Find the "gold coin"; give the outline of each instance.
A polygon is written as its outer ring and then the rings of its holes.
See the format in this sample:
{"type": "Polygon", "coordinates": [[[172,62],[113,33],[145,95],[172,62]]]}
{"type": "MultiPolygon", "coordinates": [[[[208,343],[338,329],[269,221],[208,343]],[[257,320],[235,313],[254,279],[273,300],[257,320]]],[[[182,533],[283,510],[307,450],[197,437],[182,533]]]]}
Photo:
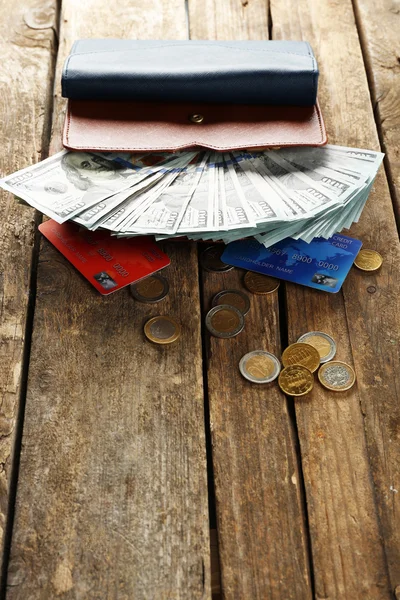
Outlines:
{"type": "Polygon", "coordinates": [[[381,266],[383,262],[383,258],[377,251],[366,249],[361,249],[358,254],[354,262],[355,266],[361,270],[370,272],[378,270],[381,266]]]}
{"type": "Polygon", "coordinates": [[[244,282],[247,289],[251,292],[255,294],[262,295],[271,293],[278,289],[280,282],[278,279],[260,274],[255,272],[247,271],[244,278],[244,282]]]}
{"type": "Polygon", "coordinates": [[[282,363],[284,367],[291,365],[302,365],[312,372],[316,371],[320,364],[320,356],[318,350],[312,345],[305,343],[295,343],[285,349],[282,355],[282,363]]]}
{"type": "Polygon", "coordinates": [[[279,375],[278,382],[281,389],[285,394],[292,396],[303,396],[312,390],[314,383],[314,377],[310,370],[303,366],[295,364],[296,365],[290,365],[284,368],[279,375]]]}
{"type": "Polygon", "coordinates": [[[144,332],[147,338],[151,341],[158,344],[168,344],[177,340],[180,335],[181,329],[179,324],[169,317],[165,316],[156,316],[147,321],[144,328],[144,332]]]}
{"type": "Polygon", "coordinates": [[[339,361],[331,361],[322,365],[318,372],[318,377],[321,384],[326,388],[333,391],[345,391],[349,389],[354,385],[356,378],[355,372],[351,366],[346,363],[339,361]]]}

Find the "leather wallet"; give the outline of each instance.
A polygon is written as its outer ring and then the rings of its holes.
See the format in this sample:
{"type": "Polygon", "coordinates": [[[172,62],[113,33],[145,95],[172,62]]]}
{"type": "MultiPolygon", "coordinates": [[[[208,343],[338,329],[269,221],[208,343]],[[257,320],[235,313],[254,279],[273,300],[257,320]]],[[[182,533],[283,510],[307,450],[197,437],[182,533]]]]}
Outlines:
{"type": "Polygon", "coordinates": [[[111,151],[173,151],[199,146],[221,151],[252,148],[257,149],[280,146],[321,145],[326,143],[326,133],[317,100],[318,69],[310,44],[298,41],[160,41],[89,39],[76,41],[64,66],[62,77],[62,94],[69,99],[63,135],[64,147],[74,150],[111,151]]]}

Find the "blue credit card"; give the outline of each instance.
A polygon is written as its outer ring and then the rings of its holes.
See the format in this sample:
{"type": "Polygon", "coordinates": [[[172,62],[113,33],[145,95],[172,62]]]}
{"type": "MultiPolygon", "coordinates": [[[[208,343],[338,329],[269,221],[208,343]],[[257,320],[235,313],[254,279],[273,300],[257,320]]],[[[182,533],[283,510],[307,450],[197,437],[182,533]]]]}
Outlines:
{"type": "Polygon", "coordinates": [[[330,239],[316,238],[310,243],[290,238],[285,239],[271,247],[267,248],[253,238],[232,242],[226,248],[221,258],[224,263],[303,285],[327,292],[334,293],[339,291],[362,245],[361,241],[338,234],[334,234],[330,239]]]}

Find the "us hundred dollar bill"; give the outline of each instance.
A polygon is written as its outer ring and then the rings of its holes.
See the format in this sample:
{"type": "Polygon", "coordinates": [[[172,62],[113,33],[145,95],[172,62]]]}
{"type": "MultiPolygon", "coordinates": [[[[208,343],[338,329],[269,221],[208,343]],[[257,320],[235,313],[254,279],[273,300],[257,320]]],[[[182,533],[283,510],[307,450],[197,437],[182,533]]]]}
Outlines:
{"type": "Polygon", "coordinates": [[[26,201],[29,204],[60,223],[72,218],[94,206],[103,200],[134,185],[155,172],[162,169],[168,169],[168,161],[149,167],[144,167],[139,170],[130,169],[115,161],[111,161],[101,156],[85,152],[73,152],[63,151],[37,164],[24,169],[10,176],[0,180],[0,186],[26,201]]]}

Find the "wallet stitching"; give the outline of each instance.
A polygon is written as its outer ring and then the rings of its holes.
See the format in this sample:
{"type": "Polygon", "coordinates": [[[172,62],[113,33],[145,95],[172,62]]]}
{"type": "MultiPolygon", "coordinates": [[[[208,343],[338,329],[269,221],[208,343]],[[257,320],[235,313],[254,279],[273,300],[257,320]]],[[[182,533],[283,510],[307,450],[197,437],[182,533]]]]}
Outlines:
{"type": "MultiPolygon", "coordinates": [[[[310,53],[304,54],[293,52],[272,50],[268,49],[252,49],[248,48],[244,51],[249,52],[257,52],[277,54],[286,54],[298,56],[306,57],[313,58],[310,53]]],[[[70,57],[75,56],[80,56],[96,54],[104,54],[122,52],[134,52],[134,49],[124,50],[119,49],[117,50],[104,50],[85,52],[75,52],[74,54],[70,54],[70,57]]],[[[152,46],[152,48],[161,49],[159,48],[180,47],[182,44],[170,44],[166,45],[165,44],[158,46],[152,46]]],[[[242,51],[243,53],[243,49],[236,47],[229,46],[218,44],[219,47],[221,47],[233,50],[242,51]]],[[[191,44],[191,47],[196,46],[196,44],[191,44]]]]}
{"type": "Polygon", "coordinates": [[[321,142],[326,136],[326,132],[325,128],[322,124],[321,113],[319,108],[319,104],[316,104],[314,108],[315,108],[316,113],[318,121],[320,131],[321,135],[321,142]]]}
{"type": "MultiPolygon", "coordinates": [[[[322,125],[319,108],[315,104],[314,109],[317,116],[320,133],[320,141],[323,140],[325,132],[322,125]]],[[[67,123],[65,135],[68,146],[69,144],[69,137],[71,118],[70,102],[68,102],[67,123]]],[[[166,146],[154,147],[150,150],[152,151],[164,149],[165,150],[176,150],[182,148],[189,147],[189,144],[184,146],[166,146]]],[[[90,150],[103,150],[107,149],[117,151],[126,151],[127,148],[106,146],[104,147],[94,147],[90,150]]],[[[291,142],[285,142],[277,141],[270,145],[278,146],[279,145],[287,145],[291,142]]],[[[75,145],[73,147],[90,151],[85,145],[75,145]]],[[[217,150],[221,147],[210,144],[207,147],[217,150]]],[[[135,148],[135,151],[149,151],[149,148],[135,148]]],[[[265,144],[258,143],[260,144],[255,144],[251,147],[265,147],[265,144]]],[[[195,141],[190,143],[192,144],[202,145],[195,141]]],[[[306,146],[311,144],[302,144],[306,146]]]]}
{"type": "Polygon", "coordinates": [[[316,82],[317,76],[316,78],[317,70],[317,64],[310,45],[307,41],[306,44],[308,48],[308,53],[311,59],[313,67],[313,97],[316,97],[316,82]]]}
{"type": "MultiPolygon", "coordinates": [[[[65,88],[65,95],[63,92],[63,96],[69,97],[68,96],[69,92],[68,85],[69,82],[68,75],[69,64],[72,57],[73,56],[75,56],[75,54],[70,54],[65,64],[65,76],[66,77],[62,78],[62,82],[65,85],[61,86],[65,88]]],[[[63,91],[64,93],[64,90],[62,90],[63,91]]]]}

